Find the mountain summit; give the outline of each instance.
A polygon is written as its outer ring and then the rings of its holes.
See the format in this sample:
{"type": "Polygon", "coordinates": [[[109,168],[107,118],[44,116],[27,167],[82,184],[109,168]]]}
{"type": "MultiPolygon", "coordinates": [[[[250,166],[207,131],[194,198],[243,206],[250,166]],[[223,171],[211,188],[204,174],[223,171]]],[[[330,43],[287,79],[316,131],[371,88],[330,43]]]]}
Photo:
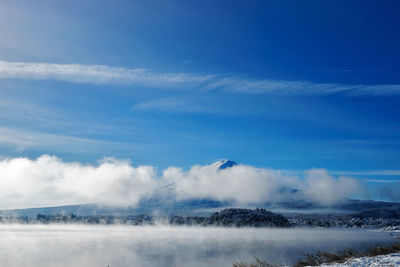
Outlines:
{"type": "Polygon", "coordinates": [[[219,170],[224,169],[235,166],[235,165],[239,165],[235,162],[230,160],[226,160],[227,159],[223,160],[220,160],[212,164],[212,166],[214,166],[218,168],[219,170]]]}

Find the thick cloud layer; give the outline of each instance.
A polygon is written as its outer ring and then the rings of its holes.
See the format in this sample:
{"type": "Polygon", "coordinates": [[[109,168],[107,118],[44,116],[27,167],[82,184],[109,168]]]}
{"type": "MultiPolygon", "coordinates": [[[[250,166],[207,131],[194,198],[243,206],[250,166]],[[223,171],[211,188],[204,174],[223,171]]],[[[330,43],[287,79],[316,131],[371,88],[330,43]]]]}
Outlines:
{"type": "Polygon", "coordinates": [[[171,167],[165,170],[163,176],[166,179],[173,181],[176,185],[176,195],[178,199],[197,198],[210,198],[223,201],[228,200],[244,204],[271,201],[279,197],[278,191],[281,184],[285,183],[287,179],[276,172],[272,170],[262,169],[258,169],[250,166],[240,165],[220,170],[214,166],[198,166],[193,167],[186,172],[179,168],[171,167]]]}
{"type": "Polygon", "coordinates": [[[163,178],[173,181],[176,185],[176,195],[178,199],[203,198],[210,198],[223,201],[226,200],[234,201],[241,204],[273,202],[293,200],[302,200],[309,201],[323,205],[332,205],[344,200],[348,197],[361,191],[361,187],[356,179],[344,177],[335,178],[328,174],[327,170],[323,169],[312,169],[306,172],[302,179],[296,176],[288,176],[284,175],[280,172],[269,169],[256,168],[251,166],[241,165],[221,170],[212,165],[209,166],[195,166],[186,172],[179,168],[171,167],[164,171],[163,178]]]}
{"type": "Polygon", "coordinates": [[[35,160],[24,158],[3,159],[0,163],[0,209],[7,209],[87,203],[94,203],[112,206],[134,206],[142,199],[158,195],[165,192],[159,190],[167,184],[174,184],[169,189],[168,195],[179,200],[198,198],[209,198],[222,201],[231,201],[241,204],[251,204],[295,200],[305,200],[324,205],[331,205],[341,201],[359,192],[361,188],[356,179],[344,177],[335,178],[323,169],[312,169],[306,172],[304,177],[290,176],[284,175],[278,171],[244,165],[239,165],[221,170],[214,165],[194,166],[187,171],[176,167],[170,167],[164,170],[161,176],[157,175],[155,169],[150,166],[143,166],[133,167],[129,161],[108,158],[103,160],[96,165],[87,165],[75,162],[65,162],[54,156],[43,155],[35,160]]]}
{"type": "Polygon", "coordinates": [[[72,204],[83,203],[95,203],[120,206],[134,205],[142,198],[151,195],[157,185],[155,172],[152,167],[146,166],[132,167],[129,162],[106,159],[96,166],[86,165],[79,163],[66,163],[55,157],[44,155],[35,160],[31,160],[24,158],[7,159],[0,162],[0,208],[4,209],[72,204]]]}
{"type": "Polygon", "coordinates": [[[331,205],[341,201],[345,199],[345,198],[361,191],[361,188],[357,180],[348,177],[340,176],[337,179],[332,176],[328,174],[327,170],[323,169],[312,169],[306,172],[306,176],[305,183],[300,185],[300,187],[304,193],[305,197],[312,202],[316,202],[325,205],[331,205]]]}

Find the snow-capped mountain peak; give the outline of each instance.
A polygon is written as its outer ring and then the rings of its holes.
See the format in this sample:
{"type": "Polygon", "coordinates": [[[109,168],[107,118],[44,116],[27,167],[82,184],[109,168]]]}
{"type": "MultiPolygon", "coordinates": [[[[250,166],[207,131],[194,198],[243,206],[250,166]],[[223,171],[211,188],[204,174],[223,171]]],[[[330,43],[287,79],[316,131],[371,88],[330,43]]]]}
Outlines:
{"type": "Polygon", "coordinates": [[[225,159],[224,160],[220,160],[215,162],[215,163],[212,164],[212,166],[218,168],[219,170],[229,168],[234,166],[238,164],[237,163],[233,161],[225,159]]]}

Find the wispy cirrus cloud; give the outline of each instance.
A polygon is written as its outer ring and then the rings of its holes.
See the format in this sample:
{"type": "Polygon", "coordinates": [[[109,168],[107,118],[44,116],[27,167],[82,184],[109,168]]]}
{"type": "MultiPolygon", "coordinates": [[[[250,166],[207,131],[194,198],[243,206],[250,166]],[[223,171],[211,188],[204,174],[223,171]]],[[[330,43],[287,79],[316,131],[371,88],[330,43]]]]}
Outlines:
{"type": "MultiPolygon", "coordinates": [[[[395,176],[399,176],[400,178],[400,170],[377,170],[355,171],[347,171],[329,170],[329,173],[333,175],[342,176],[350,176],[355,177],[364,176],[368,177],[369,176],[388,176],[386,177],[395,176]]],[[[378,178],[376,179],[366,178],[362,180],[367,182],[388,183],[395,182],[398,180],[392,178],[388,179],[382,179],[378,178]]],[[[282,173],[286,175],[300,175],[306,171],[307,170],[301,169],[297,170],[278,170],[282,173]]]]}
{"type": "Polygon", "coordinates": [[[371,170],[367,171],[331,171],[332,174],[338,175],[342,175],[361,176],[400,176],[400,170],[371,170]]]}
{"type": "Polygon", "coordinates": [[[385,179],[364,179],[363,182],[372,183],[380,183],[387,184],[396,183],[400,183],[400,180],[398,179],[391,179],[393,180],[385,179]]]}
{"type": "Polygon", "coordinates": [[[0,79],[20,79],[43,80],[55,80],[96,85],[105,84],[130,85],[138,85],[148,87],[170,89],[202,90],[206,91],[219,90],[236,93],[265,94],[288,95],[320,95],[343,94],[350,96],[371,95],[371,96],[382,95],[396,95],[400,94],[400,84],[353,85],[349,84],[331,83],[317,83],[305,81],[294,81],[259,79],[254,79],[225,75],[201,75],[186,73],[168,73],[158,72],[137,68],[114,67],[103,65],[65,64],[43,63],[35,63],[0,61],[0,79]]]}
{"type": "Polygon", "coordinates": [[[191,108],[185,100],[178,98],[158,98],[160,99],[155,99],[141,102],[136,104],[132,107],[132,110],[155,110],[153,109],[164,111],[187,111],[191,109],[191,108]]]}
{"type": "Polygon", "coordinates": [[[356,86],[335,84],[327,84],[298,81],[268,80],[262,80],[242,79],[235,77],[224,77],[210,82],[203,88],[210,90],[219,89],[221,90],[239,93],[264,94],[289,95],[326,95],[350,91],[356,89],[356,86]]]}
{"type": "Polygon", "coordinates": [[[67,64],[41,63],[32,63],[16,62],[0,61],[0,78],[4,79],[8,78],[19,79],[46,80],[55,80],[66,81],[76,83],[99,84],[136,84],[153,87],[168,87],[176,85],[195,84],[201,83],[210,78],[210,76],[200,76],[190,75],[183,73],[163,73],[153,72],[143,69],[137,69],[99,65],[67,64]]]}
{"type": "Polygon", "coordinates": [[[180,113],[223,113],[227,110],[218,109],[218,107],[212,106],[208,106],[203,103],[198,103],[189,98],[175,97],[170,97],[166,98],[158,98],[140,102],[132,106],[131,111],[152,111],[156,110],[156,111],[180,113]]]}
{"type": "Polygon", "coordinates": [[[27,150],[47,150],[78,153],[92,153],[98,151],[112,151],[116,149],[121,149],[134,150],[139,148],[139,144],[130,144],[115,142],[93,139],[61,134],[36,131],[22,129],[10,127],[0,127],[0,147],[12,147],[15,151],[20,152],[27,150]]]}

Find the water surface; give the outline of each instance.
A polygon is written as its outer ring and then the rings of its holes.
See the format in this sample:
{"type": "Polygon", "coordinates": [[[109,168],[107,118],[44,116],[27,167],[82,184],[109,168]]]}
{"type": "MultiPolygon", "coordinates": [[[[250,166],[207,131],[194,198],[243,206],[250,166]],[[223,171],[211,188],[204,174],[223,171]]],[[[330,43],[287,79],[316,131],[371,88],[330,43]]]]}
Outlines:
{"type": "Polygon", "coordinates": [[[29,266],[54,267],[77,266],[95,267],[156,266],[229,266],[240,260],[250,261],[257,257],[278,264],[292,264],[306,253],[321,250],[333,250],[347,248],[364,249],[368,246],[392,242],[396,239],[387,232],[359,230],[321,229],[300,229],[235,228],[148,226],[114,226],[60,225],[0,225],[0,262],[2,266],[29,266]]]}

